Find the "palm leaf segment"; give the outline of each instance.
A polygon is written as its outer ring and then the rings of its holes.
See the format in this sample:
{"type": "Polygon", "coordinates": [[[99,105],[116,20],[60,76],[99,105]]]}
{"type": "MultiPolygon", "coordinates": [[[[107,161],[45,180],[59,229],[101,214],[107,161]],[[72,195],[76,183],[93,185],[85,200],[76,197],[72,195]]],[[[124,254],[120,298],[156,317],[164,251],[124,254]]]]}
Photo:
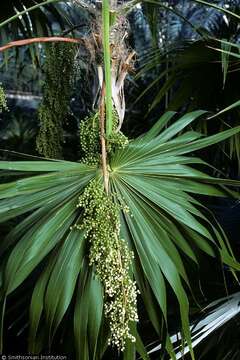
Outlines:
{"type": "Polygon", "coordinates": [[[52,23],[54,22],[55,28],[57,24],[60,29],[64,29],[64,24],[69,23],[65,16],[63,16],[63,11],[59,5],[53,3],[54,0],[45,1],[41,0],[11,0],[1,4],[0,24],[11,18],[17,14],[25,11],[25,10],[34,6],[44,4],[45,6],[44,8],[40,7],[40,6],[33,11],[24,14],[16,19],[16,22],[11,22],[1,29],[1,39],[3,43],[7,43],[10,40],[12,40],[12,35],[17,38],[21,35],[25,37],[41,36],[48,35],[52,34],[54,31],[54,27],[52,23]]]}
{"type": "MultiPolygon", "coordinates": [[[[239,301],[240,297],[240,293],[238,292],[226,297],[218,299],[208,305],[199,316],[199,318],[193,322],[191,326],[192,346],[195,347],[200,345],[204,340],[208,342],[203,351],[201,351],[201,360],[204,356],[204,353],[216,345],[217,341],[220,336],[217,330],[221,329],[221,336],[226,336],[225,332],[228,332],[231,325],[231,321],[236,318],[240,311],[240,305],[239,301]],[[223,327],[227,324],[230,327],[223,327]]],[[[171,336],[171,340],[176,346],[176,352],[179,347],[180,349],[176,355],[176,359],[182,359],[189,351],[188,346],[183,349],[177,345],[181,338],[181,333],[178,333],[171,336]]],[[[228,357],[225,356],[225,359],[236,359],[239,355],[238,345],[231,347],[231,351],[228,357]]],[[[217,359],[224,359],[224,351],[229,351],[229,342],[226,342],[225,349],[220,348],[219,354],[215,355],[217,359]]],[[[156,347],[149,351],[149,354],[161,350],[161,345],[156,347]]]]}
{"type": "MultiPolygon", "coordinates": [[[[157,301],[167,327],[167,304],[166,284],[170,285],[179,303],[182,322],[183,334],[190,345],[190,336],[188,320],[188,300],[185,286],[190,286],[181,254],[187,255],[196,265],[198,261],[194,248],[202,251],[211,256],[220,255],[223,262],[236,269],[240,268],[232,256],[224,235],[218,225],[214,226],[204,214],[207,210],[196,200],[195,195],[224,196],[223,190],[212,185],[234,185],[233,181],[216,179],[192,167],[193,164],[206,165],[203,161],[187,154],[223,140],[240,131],[240,127],[204,138],[199,133],[192,131],[183,132],[184,128],[197,118],[204,115],[204,111],[195,111],[184,116],[171,125],[167,126],[176,113],[170,112],[163,115],[150,131],[136,140],[130,141],[128,146],[115,152],[110,161],[110,186],[115,201],[129,207],[129,213],[121,212],[121,229],[122,235],[135,255],[132,270],[151,321],[156,331],[160,333],[160,320],[152,304],[152,296],[157,301]]],[[[74,329],[77,357],[83,359],[94,359],[102,353],[106,347],[103,314],[103,291],[100,283],[94,274],[93,268],[88,265],[88,248],[83,232],[76,229],[73,225],[81,221],[81,210],[77,209],[78,198],[91,179],[102,176],[101,170],[84,164],[62,161],[19,162],[0,162],[0,169],[31,173],[31,176],[12,182],[0,185],[0,221],[3,222],[21,215],[26,216],[1,242],[0,253],[6,262],[3,272],[2,294],[4,299],[24,282],[38,265],[44,261],[43,270],[35,285],[30,310],[30,333],[29,350],[33,352],[40,351],[43,345],[38,340],[47,336],[50,342],[70,305],[75,306],[74,317],[74,329]]],[[[134,326],[133,331],[137,339],[136,347],[143,357],[148,358],[134,326]]],[[[135,354],[135,344],[128,345],[127,354],[135,354]]],[[[167,342],[168,350],[171,354],[171,345],[167,342]]]]}

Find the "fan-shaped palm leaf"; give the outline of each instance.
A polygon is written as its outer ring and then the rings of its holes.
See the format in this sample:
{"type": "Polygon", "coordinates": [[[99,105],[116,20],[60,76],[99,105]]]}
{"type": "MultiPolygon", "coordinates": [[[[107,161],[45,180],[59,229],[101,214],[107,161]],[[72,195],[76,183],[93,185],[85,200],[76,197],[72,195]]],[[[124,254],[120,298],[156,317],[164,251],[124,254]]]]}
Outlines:
{"type": "MultiPolygon", "coordinates": [[[[151,296],[157,304],[167,327],[168,317],[166,286],[170,286],[178,301],[182,323],[183,334],[189,347],[191,339],[188,320],[188,304],[187,287],[191,286],[184,264],[183,254],[198,264],[198,249],[210,256],[220,256],[223,262],[233,268],[240,269],[239,265],[234,259],[224,234],[213,218],[206,217],[206,209],[200,204],[195,195],[224,196],[224,189],[212,185],[240,185],[232,180],[216,179],[198,170],[194,166],[207,166],[201,159],[186,155],[202,148],[223,140],[240,131],[240,127],[205,138],[199,133],[191,131],[183,133],[183,129],[206,112],[197,111],[184,116],[166,129],[166,126],[176,113],[171,112],[164,115],[147,134],[131,142],[123,149],[117,150],[110,160],[110,181],[111,193],[115,201],[129,207],[129,213],[121,211],[121,231],[135,255],[132,270],[151,321],[159,336],[161,319],[156,314],[151,301],[151,296]]],[[[77,208],[78,198],[93,177],[103,177],[100,169],[79,163],[63,161],[39,161],[37,162],[0,162],[0,169],[31,173],[30,177],[0,185],[0,222],[22,215],[26,216],[1,242],[1,252],[6,264],[3,270],[2,299],[3,304],[10,293],[17,290],[40,264],[42,271],[34,287],[30,312],[30,351],[35,352],[41,351],[46,341],[51,342],[69,307],[75,305],[74,318],[74,328],[77,358],[82,359],[99,359],[106,349],[107,330],[103,316],[102,287],[88,263],[88,245],[82,231],[75,229],[74,224],[81,222],[81,209],[77,208]]],[[[134,359],[137,350],[144,359],[148,357],[135,327],[131,326],[137,340],[136,344],[128,344],[124,359],[134,359]]],[[[167,338],[167,349],[174,359],[171,346],[167,338]]]]}

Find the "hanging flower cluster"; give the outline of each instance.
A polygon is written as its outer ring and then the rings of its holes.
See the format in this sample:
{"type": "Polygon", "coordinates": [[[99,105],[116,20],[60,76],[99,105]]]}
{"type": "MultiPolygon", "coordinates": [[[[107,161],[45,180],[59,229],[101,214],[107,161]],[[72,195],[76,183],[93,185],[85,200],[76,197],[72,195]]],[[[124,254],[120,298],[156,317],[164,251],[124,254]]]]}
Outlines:
{"type": "Polygon", "coordinates": [[[36,143],[38,152],[46,157],[59,159],[63,157],[62,150],[62,146],[64,139],[64,135],[63,126],[69,114],[69,107],[75,69],[75,65],[76,45],[69,43],[59,43],[46,44],[46,58],[44,67],[45,75],[45,81],[43,89],[43,99],[38,111],[40,126],[39,132],[36,143]]]}
{"type": "Polygon", "coordinates": [[[4,90],[1,86],[0,84],[0,113],[4,112],[3,111],[3,110],[7,110],[8,109],[7,106],[6,96],[4,90]]]}
{"type": "MultiPolygon", "coordinates": [[[[80,122],[79,130],[80,140],[80,145],[83,155],[80,161],[89,165],[95,165],[99,164],[100,160],[100,150],[101,148],[100,143],[100,139],[99,112],[90,115],[80,122]]],[[[118,115],[115,110],[113,113],[113,131],[111,135],[107,139],[107,151],[109,155],[117,148],[123,148],[129,143],[128,139],[121,131],[117,131],[119,124],[119,119],[118,115]]]]}
{"type": "Polygon", "coordinates": [[[89,165],[97,165],[100,160],[100,141],[99,118],[99,112],[90,115],[80,122],[79,130],[80,140],[80,144],[83,155],[80,161],[89,165]]]}
{"type": "Polygon", "coordinates": [[[102,283],[104,288],[105,298],[105,304],[104,308],[105,316],[109,319],[110,333],[109,344],[115,345],[119,350],[124,351],[126,340],[136,341],[130,330],[130,322],[134,322],[138,321],[137,308],[137,290],[135,282],[130,278],[130,268],[133,255],[129,250],[125,240],[120,238],[120,221],[119,216],[120,206],[114,203],[111,197],[107,195],[102,184],[99,179],[93,179],[79,198],[78,207],[83,209],[83,219],[81,224],[76,225],[77,228],[85,231],[85,235],[90,243],[90,265],[94,266],[96,274],[102,283]]]}

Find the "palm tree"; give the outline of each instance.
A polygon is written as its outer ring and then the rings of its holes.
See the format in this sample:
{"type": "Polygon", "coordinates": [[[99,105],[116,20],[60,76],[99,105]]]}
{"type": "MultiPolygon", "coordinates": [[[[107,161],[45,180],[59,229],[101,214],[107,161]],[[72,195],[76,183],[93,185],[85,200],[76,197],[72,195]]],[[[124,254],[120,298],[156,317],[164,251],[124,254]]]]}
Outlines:
{"type": "Polygon", "coordinates": [[[0,185],[0,222],[4,224],[11,219],[18,222],[1,242],[0,253],[2,260],[1,306],[2,336],[5,329],[4,318],[12,298],[21,299],[26,304],[30,301],[30,313],[25,327],[29,330],[29,352],[36,353],[49,350],[55,340],[68,346],[68,339],[73,333],[75,346],[74,355],[76,359],[99,359],[103,357],[109,344],[123,352],[124,359],[135,359],[137,352],[144,360],[149,358],[141,332],[141,310],[145,309],[149,322],[171,358],[175,359],[174,348],[168,333],[169,327],[168,293],[176,300],[184,345],[189,347],[192,358],[194,358],[189,321],[189,297],[192,287],[187,267],[188,261],[193,269],[199,267],[202,254],[207,258],[217,258],[234,273],[240,266],[234,257],[226,236],[214,217],[200,201],[199,197],[223,197],[229,194],[228,186],[239,186],[239,182],[208,175],[209,165],[192,153],[224,140],[238,133],[240,126],[205,138],[199,131],[187,130],[196,119],[206,118],[207,112],[199,110],[187,113],[179,118],[174,111],[166,112],[148,132],[133,140],[127,139],[120,131],[124,116],[124,80],[132,64],[134,55],[122,41],[126,26],[123,15],[125,8],[120,8],[121,16],[115,16],[119,8],[110,8],[108,0],[104,0],[102,6],[102,28],[95,24],[91,39],[103,58],[98,67],[100,89],[99,110],[83,121],[80,127],[80,143],[83,155],[79,162],[71,162],[66,160],[44,159],[33,161],[0,161],[0,169],[10,178],[0,185]],[[13,181],[11,175],[18,176],[13,181]]]}

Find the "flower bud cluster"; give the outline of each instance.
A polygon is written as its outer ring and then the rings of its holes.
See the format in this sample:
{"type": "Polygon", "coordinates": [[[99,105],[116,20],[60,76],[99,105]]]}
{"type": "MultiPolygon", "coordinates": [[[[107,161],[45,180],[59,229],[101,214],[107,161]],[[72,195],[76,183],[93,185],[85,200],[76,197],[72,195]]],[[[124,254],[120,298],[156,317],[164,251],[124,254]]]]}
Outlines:
{"type": "MultiPolygon", "coordinates": [[[[80,144],[83,155],[80,161],[90,165],[98,165],[100,161],[100,152],[101,148],[100,139],[99,113],[99,112],[92,114],[81,121],[79,126],[80,144]]],[[[113,131],[111,135],[107,139],[107,153],[110,154],[115,151],[116,148],[124,148],[129,142],[127,137],[120,131],[116,132],[117,126],[118,128],[119,119],[116,111],[113,111],[113,131]]]]}
{"type": "Polygon", "coordinates": [[[4,112],[3,111],[3,110],[7,110],[8,109],[7,104],[6,96],[4,91],[2,87],[0,85],[0,113],[4,112]]]}
{"type": "Polygon", "coordinates": [[[80,139],[80,143],[81,149],[83,153],[83,156],[80,161],[89,165],[96,165],[99,163],[100,157],[100,140],[99,117],[99,113],[95,113],[87,117],[82,121],[80,122],[79,131],[80,139]]]}
{"type": "Polygon", "coordinates": [[[114,132],[109,136],[108,141],[108,152],[112,152],[117,148],[124,148],[127,144],[128,146],[129,141],[127,137],[121,132],[120,131],[118,132],[114,132]]]}
{"type": "Polygon", "coordinates": [[[113,202],[112,198],[105,193],[103,186],[98,179],[93,179],[83,193],[79,198],[78,206],[83,210],[83,222],[76,227],[85,231],[85,235],[90,243],[90,263],[95,269],[96,273],[104,287],[105,298],[104,311],[106,318],[109,320],[110,332],[109,344],[115,345],[119,350],[124,351],[126,340],[136,341],[130,330],[130,322],[134,322],[138,321],[137,306],[137,290],[135,282],[130,278],[130,268],[133,255],[130,251],[124,239],[120,239],[120,222],[119,215],[120,207],[113,202]]]}
{"type": "Polygon", "coordinates": [[[38,116],[40,124],[39,132],[36,141],[37,149],[39,153],[46,157],[58,159],[63,158],[64,131],[63,127],[67,122],[69,116],[71,95],[73,89],[75,64],[76,47],[75,44],[59,42],[46,45],[46,57],[44,66],[45,78],[43,89],[43,98],[38,110],[38,116]]]}

